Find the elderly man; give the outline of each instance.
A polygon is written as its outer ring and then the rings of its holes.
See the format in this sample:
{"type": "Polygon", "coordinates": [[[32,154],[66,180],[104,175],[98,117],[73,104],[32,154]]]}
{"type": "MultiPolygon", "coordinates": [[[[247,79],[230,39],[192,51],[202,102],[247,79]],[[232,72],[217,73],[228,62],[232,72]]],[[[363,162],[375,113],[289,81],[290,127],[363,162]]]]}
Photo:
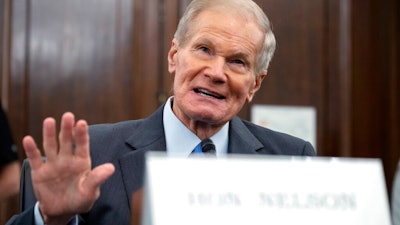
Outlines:
{"type": "Polygon", "coordinates": [[[43,124],[44,151],[48,160],[44,163],[32,137],[28,136],[24,138],[23,143],[32,171],[32,180],[37,201],[35,206],[10,220],[8,224],[73,224],[82,223],[99,225],[104,224],[129,224],[130,218],[131,194],[143,186],[144,153],[148,151],[165,151],[172,154],[189,155],[200,141],[209,138],[216,145],[216,157],[230,153],[245,154],[314,155],[314,150],[309,143],[294,137],[269,130],[240,119],[236,115],[246,103],[251,101],[258,90],[267,74],[267,69],[275,48],[275,39],[268,19],[262,10],[252,0],[193,0],[180,21],[168,55],[168,70],[174,77],[173,94],[164,105],[146,119],[105,125],[93,125],[89,127],[83,119],[76,122],[72,113],[65,113],[61,120],[61,130],[57,140],[55,120],[48,117],[43,124]]]}

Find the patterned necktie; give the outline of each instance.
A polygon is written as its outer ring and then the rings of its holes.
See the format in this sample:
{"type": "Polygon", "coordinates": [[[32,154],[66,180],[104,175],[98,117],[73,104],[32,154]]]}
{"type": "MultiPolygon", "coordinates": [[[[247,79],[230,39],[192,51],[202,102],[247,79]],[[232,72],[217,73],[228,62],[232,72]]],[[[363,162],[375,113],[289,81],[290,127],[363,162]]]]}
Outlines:
{"type": "Polygon", "coordinates": [[[216,149],[214,144],[212,140],[208,138],[205,139],[200,142],[203,153],[212,155],[216,155],[216,149]]]}

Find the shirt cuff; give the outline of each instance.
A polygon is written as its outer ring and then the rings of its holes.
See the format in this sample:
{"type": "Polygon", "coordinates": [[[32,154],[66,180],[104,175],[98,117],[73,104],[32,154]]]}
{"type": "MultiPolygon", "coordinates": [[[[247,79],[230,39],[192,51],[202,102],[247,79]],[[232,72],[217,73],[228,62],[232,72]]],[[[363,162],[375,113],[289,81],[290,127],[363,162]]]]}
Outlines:
{"type": "MultiPolygon", "coordinates": [[[[36,202],[35,206],[34,207],[34,217],[35,225],[45,225],[43,219],[39,210],[39,205],[38,203],[40,202],[36,202]]],[[[72,225],[78,225],[78,217],[77,215],[67,224],[72,225]]]]}

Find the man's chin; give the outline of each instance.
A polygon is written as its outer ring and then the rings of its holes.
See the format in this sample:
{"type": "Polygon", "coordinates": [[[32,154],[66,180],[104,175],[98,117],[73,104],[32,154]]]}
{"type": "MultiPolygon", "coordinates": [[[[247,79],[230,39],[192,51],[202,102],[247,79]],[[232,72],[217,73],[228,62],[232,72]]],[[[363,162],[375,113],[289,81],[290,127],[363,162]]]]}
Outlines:
{"type": "Polygon", "coordinates": [[[205,124],[214,125],[221,125],[225,124],[228,120],[226,116],[226,114],[221,114],[221,115],[217,113],[210,114],[210,111],[209,111],[205,113],[200,113],[193,115],[192,119],[198,122],[207,123],[205,124]]]}

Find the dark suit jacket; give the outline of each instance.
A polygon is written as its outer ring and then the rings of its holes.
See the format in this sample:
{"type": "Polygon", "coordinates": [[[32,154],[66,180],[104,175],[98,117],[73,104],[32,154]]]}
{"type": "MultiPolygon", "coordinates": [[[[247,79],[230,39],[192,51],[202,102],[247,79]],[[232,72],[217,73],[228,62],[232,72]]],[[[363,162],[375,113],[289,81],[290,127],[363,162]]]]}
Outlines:
{"type": "MultiPolygon", "coordinates": [[[[90,142],[92,163],[93,167],[108,162],[112,162],[116,169],[114,174],[101,187],[101,194],[90,212],[85,214],[80,215],[80,219],[88,224],[105,225],[113,224],[124,225],[130,224],[130,213],[132,193],[141,188],[143,184],[144,164],[144,154],[148,151],[166,151],[166,147],[165,136],[163,126],[163,107],[160,107],[156,112],[146,119],[109,124],[92,125],[89,129],[90,135],[90,142]]],[[[297,138],[261,127],[235,117],[232,119],[229,132],[229,141],[228,152],[238,154],[260,154],[283,155],[304,155],[311,156],[315,155],[314,150],[310,143],[297,138]]],[[[8,224],[32,224],[32,208],[29,211],[14,217],[8,224]]]]}

